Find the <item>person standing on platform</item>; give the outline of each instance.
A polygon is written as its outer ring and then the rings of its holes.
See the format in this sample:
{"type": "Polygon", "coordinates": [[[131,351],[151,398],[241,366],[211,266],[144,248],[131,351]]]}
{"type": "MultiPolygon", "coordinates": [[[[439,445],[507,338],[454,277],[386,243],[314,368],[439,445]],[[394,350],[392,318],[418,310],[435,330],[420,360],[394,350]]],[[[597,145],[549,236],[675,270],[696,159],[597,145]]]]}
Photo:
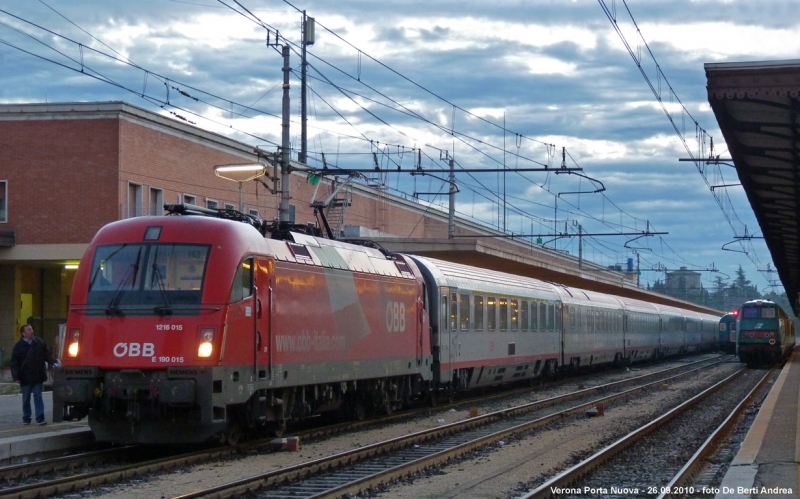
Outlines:
{"type": "Polygon", "coordinates": [[[32,416],[30,400],[33,395],[36,421],[38,425],[45,425],[44,403],[42,398],[43,384],[47,379],[47,368],[46,363],[50,363],[51,367],[59,365],[58,361],[52,356],[43,340],[35,336],[33,326],[26,324],[20,328],[22,337],[15,345],[12,352],[10,368],[13,380],[20,384],[23,406],[23,424],[29,425],[32,420],[32,416]]]}

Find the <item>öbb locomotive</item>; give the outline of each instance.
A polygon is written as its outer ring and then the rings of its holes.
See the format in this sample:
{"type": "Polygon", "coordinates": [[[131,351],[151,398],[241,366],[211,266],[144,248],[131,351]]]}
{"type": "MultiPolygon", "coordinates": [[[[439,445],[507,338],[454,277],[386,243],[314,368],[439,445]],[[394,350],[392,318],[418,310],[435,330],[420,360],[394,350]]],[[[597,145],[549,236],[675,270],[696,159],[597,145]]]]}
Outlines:
{"type": "MultiPolygon", "coordinates": [[[[73,285],[61,366],[54,375],[54,418],[75,419],[86,417],[98,441],[153,443],[201,442],[215,437],[233,444],[246,429],[281,433],[289,423],[332,411],[349,418],[361,418],[370,412],[390,412],[412,401],[448,397],[457,391],[534,379],[567,369],[616,363],[621,364],[714,347],[718,316],[573,288],[508,274],[406,254],[393,254],[370,247],[291,232],[283,239],[269,239],[260,221],[238,214],[244,222],[225,219],[230,213],[220,210],[216,216],[137,217],[112,223],[99,230],[83,257],[73,285]]],[[[174,212],[203,212],[172,207],[174,212]]]]}
{"type": "Polygon", "coordinates": [[[795,344],[795,324],[778,304],[768,300],[752,300],[746,302],[740,307],[736,325],[737,333],[737,351],[740,361],[751,367],[774,364],[789,355],[795,344]]]}

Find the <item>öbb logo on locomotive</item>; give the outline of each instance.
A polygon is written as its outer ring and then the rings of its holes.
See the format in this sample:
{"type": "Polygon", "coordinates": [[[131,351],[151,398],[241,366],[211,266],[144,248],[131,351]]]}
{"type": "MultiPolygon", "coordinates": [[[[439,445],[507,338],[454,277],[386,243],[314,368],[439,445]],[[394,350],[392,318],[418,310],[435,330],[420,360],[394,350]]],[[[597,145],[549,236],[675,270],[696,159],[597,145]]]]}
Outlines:
{"type": "Polygon", "coordinates": [[[386,308],[386,324],[388,332],[402,332],[406,330],[405,313],[405,305],[403,302],[389,301],[386,308]]]}
{"type": "Polygon", "coordinates": [[[155,345],[152,343],[121,343],[116,344],[113,350],[114,355],[117,357],[123,357],[127,356],[132,357],[150,357],[154,356],[155,350],[155,345]]]}

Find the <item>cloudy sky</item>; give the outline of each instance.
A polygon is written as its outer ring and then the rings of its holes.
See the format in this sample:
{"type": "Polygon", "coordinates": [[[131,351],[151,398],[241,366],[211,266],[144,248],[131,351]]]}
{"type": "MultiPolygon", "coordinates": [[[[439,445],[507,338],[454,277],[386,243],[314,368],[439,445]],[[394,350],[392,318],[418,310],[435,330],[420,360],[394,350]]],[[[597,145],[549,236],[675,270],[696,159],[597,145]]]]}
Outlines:
{"type": "MultiPolygon", "coordinates": [[[[488,1],[454,0],[316,1],[240,0],[38,1],[0,0],[0,103],[122,100],[272,150],[280,143],[282,57],[274,39],[291,47],[292,146],[299,151],[301,10],[316,19],[316,43],[308,48],[308,164],[321,167],[322,152],[330,166],[357,168],[414,168],[419,157],[425,170],[445,169],[447,158],[453,157],[458,168],[558,169],[562,166],[582,169],[577,176],[548,172],[458,173],[457,213],[516,234],[542,234],[544,243],[577,255],[577,230],[598,236],[584,237],[584,257],[602,265],[625,264],[628,258],[640,259],[643,281],[651,283],[665,275],[652,269],[720,269],[719,273],[703,272],[704,286],[713,287],[714,277],[733,278],[740,264],[754,284],[765,290],[778,275],[761,272],[773,263],[765,245],[756,239],[744,249],[732,240],[745,230],[758,236],[758,226],[741,188],[718,189],[716,199],[707,186],[738,183],[731,166],[708,167],[705,180],[694,163],[677,159],[708,156],[712,138],[716,155],[729,156],[707,99],[704,63],[798,58],[800,18],[793,3],[738,1],[488,1]],[[669,234],[647,237],[598,235],[613,233],[640,233],[647,230],[669,234]],[[554,232],[572,235],[552,241],[554,232]]],[[[407,196],[423,191],[422,199],[438,205],[446,204],[448,185],[434,177],[392,173],[380,178],[392,192],[407,196]]]]}

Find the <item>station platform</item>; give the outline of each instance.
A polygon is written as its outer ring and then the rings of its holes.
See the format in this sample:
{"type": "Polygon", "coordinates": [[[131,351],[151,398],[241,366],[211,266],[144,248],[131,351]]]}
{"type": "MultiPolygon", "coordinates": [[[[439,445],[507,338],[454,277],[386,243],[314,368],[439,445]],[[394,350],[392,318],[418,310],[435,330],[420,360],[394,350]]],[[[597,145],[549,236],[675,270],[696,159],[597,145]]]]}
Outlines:
{"type": "Polygon", "coordinates": [[[22,425],[21,395],[17,394],[0,395],[0,467],[32,460],[59,456],[65,449],[92,445],[94,439],[86,421],[52,423],[52,392],[44,392],[43,397],[45,404],[45,413],[47,425],[39,426],[34,423],[30,425],[22,425]]]}
{"type": "Polygon", "coordinates": [[[756,418],[747,434],[729,468],[715,497],[720,499],[769,498],[779,498],[783,499],[800,497],[800,413],[798,409],[798,401],[800,397],[800,347],[796,347],[763,403],[756,418]]]}

